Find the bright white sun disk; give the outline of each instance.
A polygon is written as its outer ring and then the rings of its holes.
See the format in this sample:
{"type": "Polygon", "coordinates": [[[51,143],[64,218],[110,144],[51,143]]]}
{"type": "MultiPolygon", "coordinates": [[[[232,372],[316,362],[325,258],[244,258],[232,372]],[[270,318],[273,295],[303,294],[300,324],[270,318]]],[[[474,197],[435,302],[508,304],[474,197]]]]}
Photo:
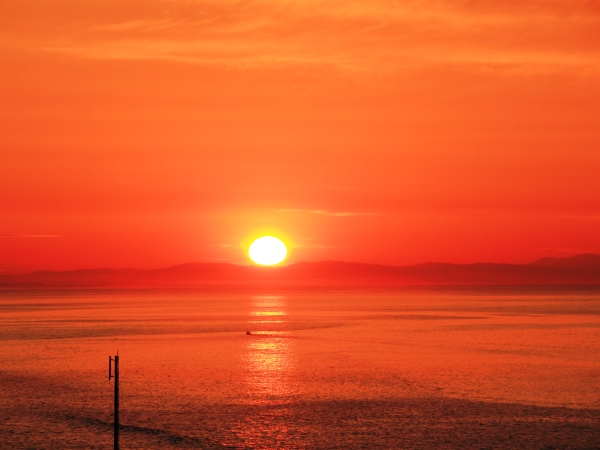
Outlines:
{"type": "Polygon", "coordinates": [[[284,243],[280,239],[270,236],[264,236],[255,240],[250,246],[248,251],[250,259],[254,262],[261,265],[274,265],[283,261],[287,255],[287,249],[284,243]]]}

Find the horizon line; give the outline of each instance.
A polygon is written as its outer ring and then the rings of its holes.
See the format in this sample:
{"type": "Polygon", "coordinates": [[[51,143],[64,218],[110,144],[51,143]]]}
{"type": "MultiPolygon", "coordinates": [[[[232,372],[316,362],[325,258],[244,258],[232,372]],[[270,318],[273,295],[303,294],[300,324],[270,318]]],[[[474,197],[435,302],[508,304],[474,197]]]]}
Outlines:
{"type": "Polygon", "coordinates": [[[25,269],[30,271],[14,272],[10,273],[6,269],[0,268],[0,276],[14,276],[29,275],[41,272],[53,272],[58,273],[80,271],[113,270],[131,270],[146,271],[161,270],[190,265],[227,265],[239,267],[249,267],[269,269],[274,269],[287,267],[302,264],[336,263],[398,268],[402,268],[419,266],[431,264],[438,264],[460,266],[478,265],[482,264],[516,266],[527,266],[543,260],[567,260],[583,256],[594,256],[600,258],[600,253],[588,252],[562,257],[546,256],[527,262],[519,263],[515,263],[484,261],[477,261],[465,263],[459,263],[439,261],[426,261],[418,263],[397,265],[392,264],[338,260],[333,259],[312,261],[298,261],[287,263],[282,263],[268,266],[254,263],[243,264],[223,261],[194,261],[151,268],[141,268],[130,266],[123,267],[107,266],[81,267],[69,269],[25,269]]]}

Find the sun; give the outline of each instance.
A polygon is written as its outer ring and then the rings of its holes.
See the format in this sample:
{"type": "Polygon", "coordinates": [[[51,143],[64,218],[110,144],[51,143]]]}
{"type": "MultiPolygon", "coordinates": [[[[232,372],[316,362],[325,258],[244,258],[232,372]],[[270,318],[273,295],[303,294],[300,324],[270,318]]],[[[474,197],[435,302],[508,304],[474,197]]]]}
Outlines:
{"type": "Polygon", "coordinates": [[[280,263],[287,257],[287,249],[284,243],[280,239],[270,236],[263,236],[253,241],[248,250],[248,253],[251,260],[257,264],[270,266],[271,265],[275,265],[280,263]]]}

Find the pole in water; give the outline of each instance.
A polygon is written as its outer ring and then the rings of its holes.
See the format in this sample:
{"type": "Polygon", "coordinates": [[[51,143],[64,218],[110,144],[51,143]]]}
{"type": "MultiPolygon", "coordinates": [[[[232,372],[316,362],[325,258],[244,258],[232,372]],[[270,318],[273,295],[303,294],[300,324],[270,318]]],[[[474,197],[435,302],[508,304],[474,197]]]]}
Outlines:
{"type": "Polygon", "coordinates": [[[118,353],[113,357],[109,356],[109,381],[114,377],[114,450],[119,450],[119,358],[118,353]],[[114,376],[112,369],[112,363],[114,360],[114,376]]]}

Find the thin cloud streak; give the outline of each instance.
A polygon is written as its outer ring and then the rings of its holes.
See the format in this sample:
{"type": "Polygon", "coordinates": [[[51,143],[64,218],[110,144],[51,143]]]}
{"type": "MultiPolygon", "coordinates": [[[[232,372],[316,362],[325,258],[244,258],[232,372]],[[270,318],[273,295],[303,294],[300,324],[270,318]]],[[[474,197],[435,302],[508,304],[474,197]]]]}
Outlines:
{"type": "Polygon", "coordinates": [[[371,216],[377,215],[376,213],[358,212],[348,212],[346,211],[342,212],[338,212],[323,210],[317,210],[295,209],[278,209],[277,212],[289,214],[304,214],[324,216],[341,217],[371,216]]]}
{"type": "Polygon", "coordinates": [[[55,238],[60,237],[59,235],[55,235],[35,234],[0,234],[0,238],[55,238]]]}

